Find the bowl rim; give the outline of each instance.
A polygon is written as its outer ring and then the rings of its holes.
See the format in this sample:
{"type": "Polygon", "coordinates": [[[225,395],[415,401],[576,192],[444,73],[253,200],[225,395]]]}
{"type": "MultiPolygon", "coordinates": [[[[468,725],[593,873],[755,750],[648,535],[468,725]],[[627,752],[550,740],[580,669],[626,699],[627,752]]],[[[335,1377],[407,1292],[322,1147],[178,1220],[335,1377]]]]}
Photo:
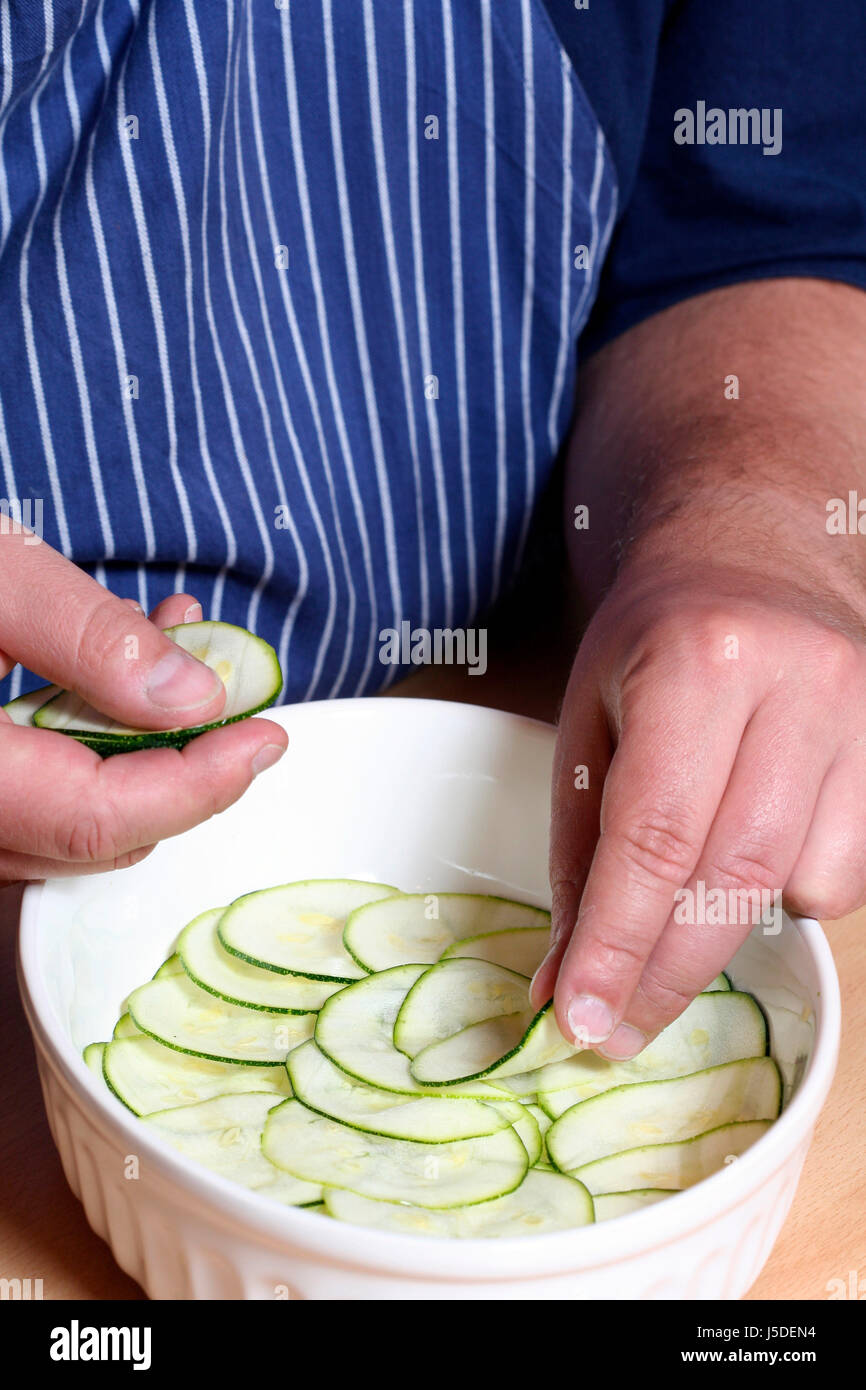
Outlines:
{"type": "MultiPolygon", "coordinates": [[[[229,1224],[289,1257],[292,1250],[375,1274],[448,1282],[503,1282],[609,1266],[673,1244],[745,1202],[807,1143],[834,1078],[841,1030],[841,1004],[838,977],[827,937],[817,920],[787,913],[803,940],[816,971],[815,1042],[796,1094],[768,1130],[732,1164],[659,1204],[600,1224],[525,1237],[439,1239],[321,1220],[319,1214],[279,1204],[195,1164],[158,1141],[93,1074],[60,1028],[37,966],[40,903],[46,886],[43,880],[28,885],[23,894],[19,920],[17,975],[24,1011],[36,1045],[68,1095],[107,1141],[138,1154],[161,1184],[191,1195],[204,1207],[207,1220],[223,1227],[229,1224]]],[[[394,696],[311,702],[267,712],[288,722],[318,708],[375,707],[387,718],[397,704],[415,709],[419,715],[470,715],[512,726],[529,725],[555,736],[555,726],[528,717],[472,704],[394,696]]]]}

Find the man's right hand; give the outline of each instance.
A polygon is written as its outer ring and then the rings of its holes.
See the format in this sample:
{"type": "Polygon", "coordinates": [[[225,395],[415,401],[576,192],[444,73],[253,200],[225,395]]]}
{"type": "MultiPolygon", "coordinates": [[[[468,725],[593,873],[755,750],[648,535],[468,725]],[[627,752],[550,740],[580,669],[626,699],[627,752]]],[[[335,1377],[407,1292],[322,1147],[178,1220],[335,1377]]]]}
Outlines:
{"type": "MultiPolygon", "coordinates": [[[[143,859],[160,839],[180,833],[234,803],[258,773],[277,761],[288,744],[282,727],[264,718],[249,719],[201,735],[181,749],[155,748],[104,759],[66,734],[15,725],[0,708],[0,883],[94,872],[126,866],[143,859]]],[[[225,689],[215,673],[163,636],[162,628],[202,618],[201,609],[191,594],[171,595],[146,617],[138,605],[116,597],[42,541],[36,544],[30,532],[0,534],[0,679],[19,662],[65,688],[76,692],[101,711],[128,725],[156,730],[192,726],[218,719],[225,700],[225,689]]]]}

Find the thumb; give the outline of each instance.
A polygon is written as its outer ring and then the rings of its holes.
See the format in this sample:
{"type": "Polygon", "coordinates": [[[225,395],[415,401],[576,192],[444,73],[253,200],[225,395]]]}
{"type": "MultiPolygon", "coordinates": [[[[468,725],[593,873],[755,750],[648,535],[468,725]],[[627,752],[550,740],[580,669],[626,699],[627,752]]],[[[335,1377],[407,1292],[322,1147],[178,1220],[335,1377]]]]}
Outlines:
{"type": "Polygon", "coordinates": [[[76,692],[102,712],[130,726],[158,729],[202,723],[218,718],[225,701],[225,688],[216,673],[172,642],[140,612],[112,594],[44,542],[29,546],[22,535],[10,534],[0,538],[0,649],[51,681],[76,692]]]}

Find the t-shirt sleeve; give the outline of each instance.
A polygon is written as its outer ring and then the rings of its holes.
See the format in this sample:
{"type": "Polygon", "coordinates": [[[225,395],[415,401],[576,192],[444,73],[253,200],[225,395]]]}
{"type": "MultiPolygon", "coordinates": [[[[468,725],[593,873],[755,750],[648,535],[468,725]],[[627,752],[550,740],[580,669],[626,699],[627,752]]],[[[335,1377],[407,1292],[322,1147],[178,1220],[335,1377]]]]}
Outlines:
{"type": "Polygon", "coordinates": [[[633,188],[612,239],[594,310],[580,345],[589,352],[644,318],[686,297],[735,282],[779,276],[806,276],[841,280],[866,289],[866,5],[863,0],[833,0],[832,7],[805,0],[682,0],[670,12],[661,36],[644,142],[633,188]]]}

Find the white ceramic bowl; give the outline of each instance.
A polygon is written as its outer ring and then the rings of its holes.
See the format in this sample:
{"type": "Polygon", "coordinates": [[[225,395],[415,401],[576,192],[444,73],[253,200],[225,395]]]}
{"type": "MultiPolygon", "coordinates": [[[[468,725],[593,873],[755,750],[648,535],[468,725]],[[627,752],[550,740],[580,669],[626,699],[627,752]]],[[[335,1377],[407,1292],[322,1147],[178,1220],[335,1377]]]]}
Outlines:
{"type": "Polygon", "coordinates": [[[522,1239],[447,1241],[363,1229],[274,1204],[195,1166],[161,1145],[87,1070],[80,1056],[85,1043],[109,1036],[124,994],[154,972],[181,926],[201,910],[262,886],[308,877],[351,876],[391,882],[407,890],[483,890],[545,904],[548,802],[554,731],[544,724],[480,708],[412,699],[375,699],[294,706],[272,714],[289,732],[286,757],[225,814],[161,846],[136,867],[103,876],[56,880],[28,888],[21,911],[20,966],[21,991],[34,1036],[48,1117],[66,1175],[94,1230],[108,1241],[120,1266],[156,1299],[721,1299],[742,1296],[757,1276],[787,1215],[819,1111],[832,1082],[840,1028],[838,983],[828,945],[817,922],[787,919],[777,937],[753,933],[730,967],[734,982],[757,995],[770,1020],[773,1052],[785,1076],[787,1104],[781,1117],[753,1148],[709,1180],[654,1207],[595,1227],[522,1239]]]}

